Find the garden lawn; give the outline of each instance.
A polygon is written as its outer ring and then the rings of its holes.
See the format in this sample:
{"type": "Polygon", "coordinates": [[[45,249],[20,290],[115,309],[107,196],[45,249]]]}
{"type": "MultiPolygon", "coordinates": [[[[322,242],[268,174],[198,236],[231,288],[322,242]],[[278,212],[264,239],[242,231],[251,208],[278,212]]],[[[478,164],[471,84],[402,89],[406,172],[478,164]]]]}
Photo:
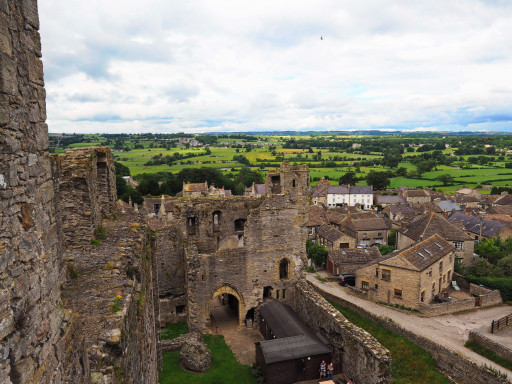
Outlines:
{"type": "Polygon", "coordinates": [[[435,383],[440,384],[450,383],[449,379],[438,371],[436,364],[428,352],[423,349],[409,340],[398,335],[390,331],[381,325],[374,322],[350,310],[331,302],[332,305],[354,324],[365,330],[373,336],[385,347],[390,351],[392,359],[392,383],[399,384],[411,383],[418,384],[424,383],[429,384],[435,383]]]}
{"type": "Polygon", "coordinates": [[[212,359],[211,366],[206,372],[200,375],[184,371],[179,367],[179,351],[168,352],[163,354],[163,368],[159,375],[159,384],[221,384],[257,384],[250,366],[239,364],[229,346],[225,343],[223,335],[208,335],[203,337],[211,353],[212,359]]]}

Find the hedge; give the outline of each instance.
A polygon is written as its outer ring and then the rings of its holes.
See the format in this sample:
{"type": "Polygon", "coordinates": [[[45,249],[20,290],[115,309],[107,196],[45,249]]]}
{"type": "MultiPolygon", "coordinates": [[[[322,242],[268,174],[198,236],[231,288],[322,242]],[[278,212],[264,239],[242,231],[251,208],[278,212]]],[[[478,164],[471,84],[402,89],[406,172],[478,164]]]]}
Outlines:
{"type": "Polygon", "coordinates": [[[465,275],[464,277],[468,282],[479,285],[481,284],[489,288],[499,290],[503,301],[512,301],[512,278],[508,277],[477,277],[470,275],[465,275]]]}

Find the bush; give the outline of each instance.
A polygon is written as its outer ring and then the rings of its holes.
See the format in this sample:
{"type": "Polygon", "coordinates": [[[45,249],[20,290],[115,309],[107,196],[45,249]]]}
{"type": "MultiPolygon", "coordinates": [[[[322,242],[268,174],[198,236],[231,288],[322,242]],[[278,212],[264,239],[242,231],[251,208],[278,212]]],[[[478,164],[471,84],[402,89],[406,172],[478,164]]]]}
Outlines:
{"type": "Polygon", "coordinates": [[[378,247],[381,254],[382,255],[386,255],[392,253],[395,249],[395,247],[391,245],[382,245],[378,247]]]}
{"type": "Polygon", "coordinates": [[[512,255],[510,255],[498,260],[497,265],[502,274],[507,277],[511,277],[512,275],[512,255]]]}
{"type": "Polygon", "coordinates": [[[307,240],[306,245],[306,250],[308,258],[310,258],[316,266],[319,266],[326,262],[326,260],[328,253],[327,249],[322,245],[316,243],[310,240],[307,240]]]}

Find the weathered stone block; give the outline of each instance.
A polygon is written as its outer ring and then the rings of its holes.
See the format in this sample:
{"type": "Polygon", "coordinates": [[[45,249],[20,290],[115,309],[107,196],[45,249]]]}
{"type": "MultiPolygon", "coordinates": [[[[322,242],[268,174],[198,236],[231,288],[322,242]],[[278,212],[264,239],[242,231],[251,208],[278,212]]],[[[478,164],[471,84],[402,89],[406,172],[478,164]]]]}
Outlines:
{"type": "Polygon", "coordinates": [[[11,57],[12,57],[12,47],[10,33],[9,33],[7,17],[5,15],[1,14],[0,15],[0,52],[4,53],[11,57]]]}
{"type": "Polygon", "coordinates": [[[30,25],[36,29],[39,29],[39,20],[38,13],[37,0],[23,0],[21,4],[22,13],[26,20],[30,25]]]}
{"type": "Polygon", "coordinates": [[[0,11],[2,11],[6,13],[9,12],[8,1],[6,0],[0,0],[0,11]]]}
{"type": "Polygon", "coordinates": [[[14,331],[14,316],[12,310],[9,308],[0,313],[0,340],[10,334],[14,331]]]}
{"type": "Polygon", "coordinates": [[[16,68],[15,62],[5,54],[0,53],[0,92],[9,94],[10,95],[17,95],[18,91],[16,68]]]}
{"type": "Polygon", "coordinates": [[[204,342],[200,333],[190,333],[186,339],[180,352],[180,361],[183,366],[188,369],[197,372],[204,372],[210,367],[211,361],[211,353],[210,351],[204,342]]]}
{"type": "Polygon", "coordinates": [[[28,75],[30,81],[39,85],[44,85],[43,74],[43,67],[41,59],[37,57],[34,53],[27,53],[28,69],[28,75]]]}
{"type": "Polygon", "coordinates": [[[0,105],[0,125],[3,125],[8,123],[9,121],[9,110],[7,106],[5,105],[0,105]]]}
{"type": "Polygon", "coordinates": [[[32,358],[28,357],[19,361],[13,365],[12,370],[12,380],[14,384],[24,384],[29,382],[32,378],[35,372],[36,364],[32,358]]]}

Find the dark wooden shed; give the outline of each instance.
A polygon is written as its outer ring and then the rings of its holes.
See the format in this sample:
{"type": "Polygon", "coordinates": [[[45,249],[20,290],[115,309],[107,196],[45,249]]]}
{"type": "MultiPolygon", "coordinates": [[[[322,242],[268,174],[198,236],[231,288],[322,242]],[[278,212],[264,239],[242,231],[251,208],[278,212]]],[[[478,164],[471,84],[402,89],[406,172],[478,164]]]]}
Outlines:
{"type": "Polygon", "coordinates": [[[329,364],[331,357],[331,348],[326,340],[319,335],[315,335],[312,331],[288,305],[274,300],[260,307],[260,331],[266,340],[256,344],[256,363],[261,366],[266,384],[288,384],[303,380],[312,380],[319,378],[319,367],[322,360],[329,364]]]}

